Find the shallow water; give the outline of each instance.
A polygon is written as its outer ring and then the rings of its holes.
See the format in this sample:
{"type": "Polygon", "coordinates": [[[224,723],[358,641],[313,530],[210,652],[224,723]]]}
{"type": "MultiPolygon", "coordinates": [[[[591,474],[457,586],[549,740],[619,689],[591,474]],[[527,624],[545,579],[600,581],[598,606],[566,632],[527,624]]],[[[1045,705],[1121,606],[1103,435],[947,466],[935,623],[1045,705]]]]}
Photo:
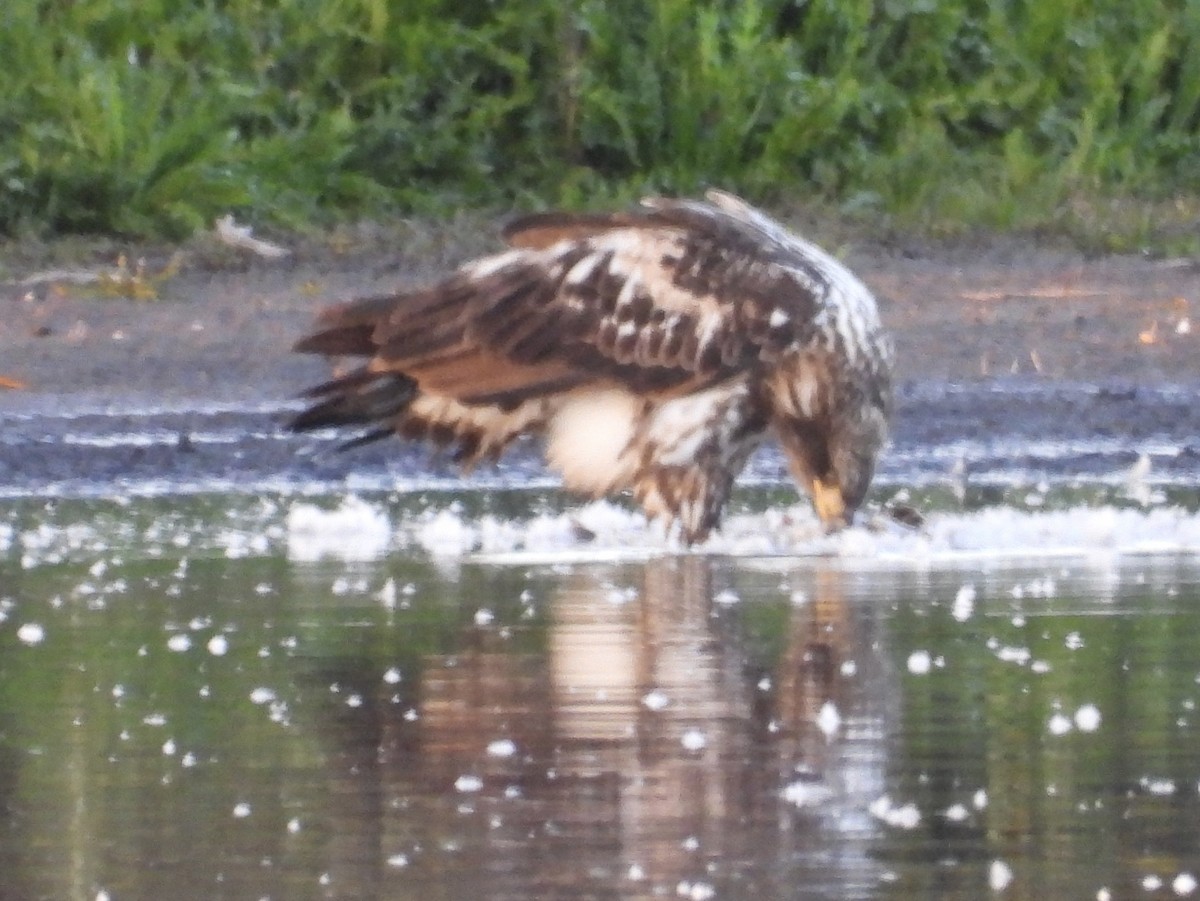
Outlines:
{"type": "MultiPolygon", "coordinates": [[[[195,496],[8,502],[0,529],[0,898],[831,898],[1113,898],[1200,895],[1200,575],[1194,497],[1179,511],[1079,507],[1080,496],[1049,490],[1036,505],[1060,514],[1000,507],[933,516],[925,537],[863,532],[819,555],[647,552],[592,551],[603,523],[629,524],[616,506],[563,515],[550,495],[359,497],[351,508],[337,498],[195,496]]],[[[750,531],[778,528],[744,491],[738,501],[750,531]]]]}
{"type": "MultiPolygon", "coordinates": [[[[104,496],[118,487],[124,494],[147,495],[218,492],[251,493],[305,490],[324,492],[448,489],[548,488],[559,483],[542,465],[537,447],[520,441],[497,467],[483,466],[465,481],[448,459],[431,459],[426,449],[387,440],[342,454],[333,450],[347,436],[329,431],[296,437],[283,426],[302,405],[137,402],[96,404],[95,400],[9,393],[0,409],[0,498],[104,496]]],[[[968,384],[906,383],[899,386],[891,441],[880,463],[879,481],[910,486],[946,479],[948,471],[960,467],[972,486],[987,492],[1028,484],[1117,483],[1143,453],[1152,462],[1154,484],[1195,486],[1200,480],[1200,421],[1195,412],[1194,387],[1101,385],[1013,379],[968,384]]],[[[751,459],[741,484],[776,485],[789,481],[786,464],[777,450],[767,447],[751,459]]]]}

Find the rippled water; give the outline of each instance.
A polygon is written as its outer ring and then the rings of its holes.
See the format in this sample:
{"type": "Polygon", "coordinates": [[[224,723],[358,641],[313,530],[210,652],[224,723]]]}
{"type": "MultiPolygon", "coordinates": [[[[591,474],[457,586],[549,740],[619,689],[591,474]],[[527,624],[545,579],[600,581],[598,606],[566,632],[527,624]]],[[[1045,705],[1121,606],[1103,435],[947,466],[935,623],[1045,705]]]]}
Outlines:
{"type": "MultiPolygon", "coordinates": [[[[867,898],[1122,898],[1200,895],[1200,558],[1194,552],[1121,554],[1092,535],[1083,552],[1036,558],[1038,539],[998,557],[670,555],[589,563],[582,554],[433,555],[417,546],[382,546],[356,562],[299,553],[283,502],[204,496],[123,501],[13,501],[0,527],[0,891],[2,898],[867,898]]],[[[1056,528],[1095,529],[1084,514],[1056,528]]],[[[984,545],[990,520],[970,521],[984,545]]],[[[512,513],[502,497],[488,509],[512,513]]]]}

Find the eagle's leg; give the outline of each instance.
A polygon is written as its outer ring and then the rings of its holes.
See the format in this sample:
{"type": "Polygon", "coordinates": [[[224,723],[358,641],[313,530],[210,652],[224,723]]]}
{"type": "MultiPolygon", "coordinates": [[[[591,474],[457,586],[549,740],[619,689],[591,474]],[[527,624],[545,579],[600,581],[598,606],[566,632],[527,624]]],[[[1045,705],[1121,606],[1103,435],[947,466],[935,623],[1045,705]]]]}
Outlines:
{"type": "Polygon", "coordinates": [[[742,383],[720,385],[699,394],[669,400],[647,410],[626,450],[638,461],[630,482],[636,499],[651,519],[663,519],[670,529],[676,529],[687,546],[703,541],[718,525],[735,480],[762,439],[766,422],[762,407],[742,383]]]}

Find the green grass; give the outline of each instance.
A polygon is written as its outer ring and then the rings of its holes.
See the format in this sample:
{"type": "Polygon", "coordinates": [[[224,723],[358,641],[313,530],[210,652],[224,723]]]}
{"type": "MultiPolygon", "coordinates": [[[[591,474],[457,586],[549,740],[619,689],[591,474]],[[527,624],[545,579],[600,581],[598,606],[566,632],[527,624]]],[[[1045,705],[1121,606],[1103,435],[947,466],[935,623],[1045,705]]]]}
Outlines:
{"type": "Polygon", "coordinates": [[[107,233],[145,237],[175,237],[206,227],[223,212],[289,228],[410,212],[441,214],[456,206],[609,203],[649,191],[692,193],[716,183],[768,203],[829,205],[867,221],[937,233],[987,228],[1057,230],[1102,250],[1188,242],[1200,179],[1200,5],[1182,0],[921,0],[515,0],[489,4],[420,0],[208,0],[182,5],[161,0],[77,0],[71,3],[7,0],[0,22],[0,234],[107,233]]]}

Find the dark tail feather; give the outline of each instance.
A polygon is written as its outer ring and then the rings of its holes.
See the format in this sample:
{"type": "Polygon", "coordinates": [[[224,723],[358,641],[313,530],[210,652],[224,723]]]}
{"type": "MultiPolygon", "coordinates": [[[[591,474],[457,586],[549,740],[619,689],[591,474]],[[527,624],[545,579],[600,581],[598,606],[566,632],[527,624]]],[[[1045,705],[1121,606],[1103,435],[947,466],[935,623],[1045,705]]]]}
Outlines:
{"type": "Polygon", "coordinates": [[[408,407],[417,393],[415,381],[402,374],[380,374],[359,370],[341,378],[332,380],[306,392],[307,396],[325,398],[294,417],[289,424],[291,431],[304,431],[341,426],[376,426],[377,436],[372,432],[361,437],[365,440],[352,439],[352,443],[361,443],[381,437],[391,431],[390,423],[408,407]]]}
{"type": "Polygon", "coordinates": [[[370,431],[354,438],[341,443],[335,448],[339,451],[345,451],[376,442],[377,441],[395,435],[395,430],[391,427],[381,427],[370,431]]]}
{"type": "Polygon", "coordinates": [[[380,374],[363,367],[348,374],[334,378],[305,390],[298,396],[311,399],[325,396],[337,392],[342,392],[368,384],[380,378],[380,374]]]}

